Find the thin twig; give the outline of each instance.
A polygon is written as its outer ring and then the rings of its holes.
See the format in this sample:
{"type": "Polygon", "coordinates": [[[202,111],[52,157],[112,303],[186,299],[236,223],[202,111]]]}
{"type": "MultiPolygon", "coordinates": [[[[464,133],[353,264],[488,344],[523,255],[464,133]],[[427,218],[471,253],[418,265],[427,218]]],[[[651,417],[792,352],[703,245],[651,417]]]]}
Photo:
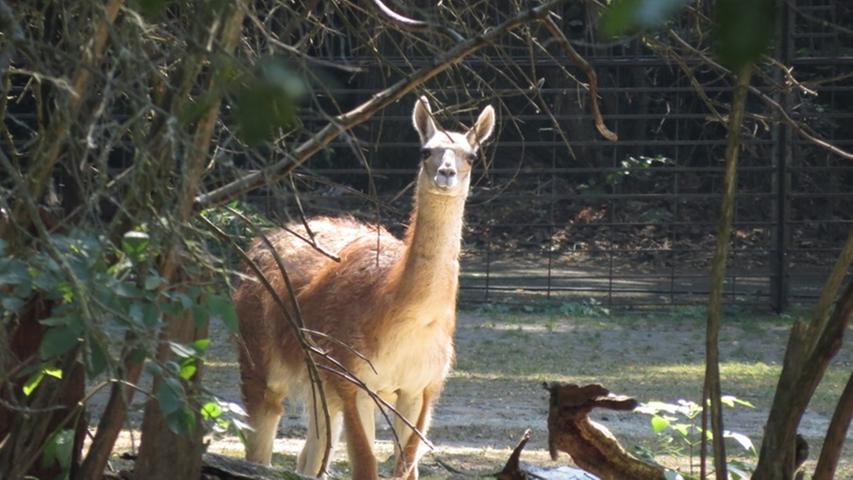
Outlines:
{"type": "Polygon", "coordinates": [[[451,38],[456,42],[464,42],[465,38],[448,26],[409,18],[395,12],[380,0],[372,0],[373,5],[383,16],[387,20],[400,30],[404,30],[418,32],[427,32],[432,30],[436,30],[451,38]]]}
{"type": "Polygon", "coordinates": [[[230,182],[208,193],[197,196],[195,202],[197,208],[203,208],[226,202],[246,192],[264,185],[270,179],[286,175],[322,149],[344,132],[370,119],[374,114],[395,102],[425,82],[450,68],[454,64],[476,52],[492,44],[506,32],[545,16],[554,8],[568,0],[552,0],[547,3],[530,9],[508,19],[494,28],[480,35],[460,43],[445,54],[440,56],[431,64],[418,69],[384,90],[379,92],[354,109],[337,116],[333,120],[283,159],[259,171],[253,172],[230,182]]]}
{"type": "MultiPolygon", "coordinates": [[[[807,131],[805,126],[800,122],[793,119],[783,106],[756,87],[750,86],[748,91],[768,105],[781,116],[782,120],[790,126],[801,136],[812,143],[833,153],[848,160],[853,160],[853,153],[846,151],[807,131]]],[[[730,71],[684,40],[673,30],[668,30],[668,34],[678,43],[683,47],[701,59],[703,62],[721,72],[731,75],[730,71]]]]}
{"type": "Polygon", "coordinates": [[[589,82],[589,89],[590,105],[596,128],[602,136],[609,140],[614,142],[618,140],[617,134],[608,129],[605,124],[600,111],[598,103],[598,81],[596,72],[582,56],[576,51],[560,28],[556,24],[552,18],[546,16],[540,19],[540,20],[554,37],[572,62],[582,70],[583,70],[589,82]]]}

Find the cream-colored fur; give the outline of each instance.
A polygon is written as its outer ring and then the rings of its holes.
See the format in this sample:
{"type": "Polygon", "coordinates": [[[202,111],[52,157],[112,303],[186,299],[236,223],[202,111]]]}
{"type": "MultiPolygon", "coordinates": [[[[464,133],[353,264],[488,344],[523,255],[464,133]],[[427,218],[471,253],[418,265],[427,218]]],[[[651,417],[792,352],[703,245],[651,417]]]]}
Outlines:
{"type": "MultiPolygon", "coordinates": [[[[436,125],[425,97],[415,103],[412,120],[422,143],[422,160],[417,179],[415,209],[404,240],[398,240],[380,227],[367,226],[351,219],[314,218],[307,222],[321,247],[340,256],[339,264],[320,254],[304,241],[281,231],[271,236],[292,281],[306,328],[323,332],[326,336],[314,336],[314,342],[361,379],[373,391],[394,402],[395,408],[425,435],[429,426],[431,410],[452,363],[463,212],[469,189],[472,163],[482,143],[492,134],[495,110],[487,106],[469,132],[446,132],[436,125]],[[371,360],[376,372],[363,360],[328,337],[342,341],[371,360]]],[[[248,432],[247,459],[269,464],[276,427],[283,412],[282,401],[287,395],[311,404],[313,398],[302,351],[277,302],[258,282],[244,281],[234,294],[243,342],[240,354],[242,392],[253,430],[248,432]]],[[[326,428],[331,428],[333,444],[343,429],[354,479],[377,479],[377,463],[372,449],[375,435],[375,405],[366,393],[340,376],[324,371],[322,377],[332,424],[327,427],[321,413],[308,412],[309,428],[305,446],[296,464],[300,472],[315,476],[326,466],[321,464],[326,445],[326,428]]],[[[416,479],[420,440],[399,418],[394,424],[402,449],[397,448],[395,476],[416,479]]],[[[249,252],[281,297],[290,300],[278,267],[262,242],[255,241],[249,252]]],[[[304,237],[309,235],[301,224],[287,226],[304,237]]],[[[338,368],[319,357],[317,362],[327,368],[338,368]]]]}

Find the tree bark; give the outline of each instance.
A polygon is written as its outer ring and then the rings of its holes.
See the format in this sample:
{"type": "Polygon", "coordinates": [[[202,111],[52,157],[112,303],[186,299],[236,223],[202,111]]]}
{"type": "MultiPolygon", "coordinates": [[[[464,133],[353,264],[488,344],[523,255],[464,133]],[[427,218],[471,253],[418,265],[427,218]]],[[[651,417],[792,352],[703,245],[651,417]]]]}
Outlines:
{"type": "Polygon", "coordinates": [[[740,146],[740,135],[748,90],[753,68],[750,63],[738,73],[729,119],[725,157],[724,189],[711,272],[711,284],[708,303],[706,331],[706,368],[702,404],[703,408],[702,417],[701,477],[704,478],[707,448],[706,438],[708,410],[710,406],[711,427],[713,435],[714,463],[717,480],[728,480],[722,411],[718,344],[722,313],[722,295],[732,227],[737,181],[737,163],[740,146]]]}
{"type": "Polygon", "coordinates": [[[835,471],[842,452],[853,413],[853,375],[852,373],[838,402],[836,409],[830,422],[819,459],[814,473],[813,480],[832,480],[835,475],[835,471]]]}
{"type": "Polygon", "coordinates": [[[556,460],[559,451],[567,452],[578,466],[598,476],[603,480],[665,480],[665,473],[662,467],[644,462],[626,452],[616,439],[605,427],[589,420],[588,413],[594,408],[606,408],[614,410],[630,411],[637,407],[637,401],[630,397],[610,395],[609,391],[600,385],[577,386],[579,385],[554,383],[544,385],[551,393],[548,422],[549,434],[549,448],[552,459],[556,460]]]}
{"type": "MultiPolygon", "coordinates": [[[[758,480],[792,479],[796,469],[796,434],[799,423],[817,386],[821,381],[830,361],[840,349],[853,307],[853,283],[849,284],[843,294],[835,303],[835,307],[830,316],[831,305],[853,259],[853,227],[851,227],[848,238],[823,289],[819,302],[809,327],[798,321],[792,327],[782,369],[773,402],[766,425],[757,467],[752,479],[758,480]]],[[[824,469],[830,468],[825,464],[824,469]]]]}

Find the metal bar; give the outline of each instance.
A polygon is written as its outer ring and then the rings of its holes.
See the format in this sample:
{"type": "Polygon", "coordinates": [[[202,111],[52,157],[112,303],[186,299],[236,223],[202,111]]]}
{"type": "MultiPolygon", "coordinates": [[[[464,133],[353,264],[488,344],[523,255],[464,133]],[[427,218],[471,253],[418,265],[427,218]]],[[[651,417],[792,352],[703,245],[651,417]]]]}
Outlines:
{"type": "MultiPolygon", "coordinates": [[[[787,252],[788,226],[787,219],[789,187],[789,179],[787,168],[791,158],[791,133],[789,127],[783,122],[778,122],[774,130],[775,141],[774,146],[775,153],[774,158],[776,171],[774,177],[774,188],[776,192],[775,203],[775,225],[773,242],[775,247],[771,259],[772,274],[770,278],[772,295],[772,307],[778,314],[786,309],[788,304],[788,291],[787,252]]],[[[779,36],[780,40],[777,54],[783,63],[788,64],[791,56],[791,34],[794,29],[792,23],[793,19],[789,12],[790,8],[786,2],[782,2],[779,12],[779,36]]],[[[791,94],[781,91],[776,94],[776,100],[789,112],[791,105],[791,94]]],[[[778,80],[782,80],[782,74],[777,69],[778,80]]]]}

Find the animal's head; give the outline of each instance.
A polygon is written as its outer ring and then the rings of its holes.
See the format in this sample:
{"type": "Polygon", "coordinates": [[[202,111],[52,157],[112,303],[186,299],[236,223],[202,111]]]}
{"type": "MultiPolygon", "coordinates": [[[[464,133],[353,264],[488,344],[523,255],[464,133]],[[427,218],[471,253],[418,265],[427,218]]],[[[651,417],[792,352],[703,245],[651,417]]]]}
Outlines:
{"type": "Polygon", "coordinates": [[[468,194],[472,166],[479,154],[480,148],[492,134],[495,123],[495,112],[490,104],[480,114],[474,126],[464,133],[447,131],[441,128],[433,119],[429,103],[426,97],[420,97],[415,104],[412,117],[414,126],[420,137],[421,143],[421,169],[418,180],[419,188],[435,194],[456,196],[468,194]]]}

